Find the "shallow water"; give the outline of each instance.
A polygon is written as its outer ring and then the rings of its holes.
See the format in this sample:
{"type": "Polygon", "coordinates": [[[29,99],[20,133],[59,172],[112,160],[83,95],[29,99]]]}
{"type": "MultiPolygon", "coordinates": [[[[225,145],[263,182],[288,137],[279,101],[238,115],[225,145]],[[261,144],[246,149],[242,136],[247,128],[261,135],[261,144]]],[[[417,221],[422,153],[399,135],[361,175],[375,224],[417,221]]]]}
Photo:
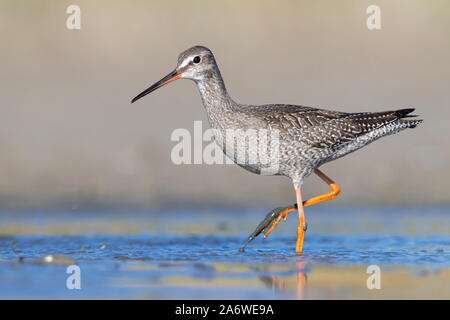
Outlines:
{"type": "Polygon", "coordinates": [[[335,208],[324,207],[308,210],[309,227],[305,241],[304,254],[300,256],[294,253],[296,222],[295,214],[282,224],[266,239],[258,238],[248,246],[244,254],[237,251],[266,212],[262,210],[177,211],[161,213],[138,212],[94,213],[81,212],[59,213],[2,213],[0,231],[0,298],[235,298],[239,299],[346,298],[450,298],[450,212],[448,208],[335,208]],[[71,264],[77,264],[81,270],[81,290],[66,289],[67,266],[71,264]],[[368,265],[378,265],[382,273],[381,290],[369,290],[366,285],[368,265]],[[49,254],[61,257],[58,265],[46,263],[43,258],[49,254]]]}

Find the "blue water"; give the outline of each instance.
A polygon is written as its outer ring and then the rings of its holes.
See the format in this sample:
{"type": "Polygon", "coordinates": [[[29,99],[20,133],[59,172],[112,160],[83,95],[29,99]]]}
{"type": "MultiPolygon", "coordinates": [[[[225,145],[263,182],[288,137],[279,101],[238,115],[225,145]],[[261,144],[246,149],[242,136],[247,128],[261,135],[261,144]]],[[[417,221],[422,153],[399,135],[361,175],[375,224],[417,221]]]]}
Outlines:
{"type": "Polygon", "coordinates": [[[156,263],[168,262],[233,263],[249,264],[254,263],[281,263],[294,262],[301,258],[312,264],[354,265],[367,264],[431,264],[437,267],[450,267],[450,236],[427,236],[423,237],[399,236],[333,235],[313,234],[306,237],[304,254],[299,257],[295,252],[295,236],[273,236],[265,240],[258,239],[248,246],[243,254],[237,251],[246,235],[156,235],[139,234],[141,235],[99,235],[77,236],[20,236],[0,238],[0,258],[14,261],[22,257],[24,261],[30,261],[54,253],[68,256],[79,262],[120,261],[135,260],[156,263]],[[107,247],[101,249],[102,244],[107,247]]]}
{"type": "Polygon", "coordinates": [[[247,213],[232,212],[227,215],[220,211],[220,218],[210,212],[174,212],[165,214],[133,213],[4,214],[0,227],[4,234],[12,225],[19,233],[0,235],[0,298],[227,298],[293,298],[288,294],[273,290],[273,283],[266,285],[270,279],[289,279],[299,274],[313,275],[317,267],[364,267],[373,264],[381,266],[385,270],[403,270],[418,276],[437,273],[450,268],[450,252],[449,215],[446,209],[440,208],[428,211],[413,209],[326,209],[312,211],[302,256],[295,254],[295,218],[290,218],[287,223],[283,223],[266,239],[258,238],[247,247],[243,254],[237,251],[265,213],[255,210],[247,213]],[[81,266],[83,290],[67,290],[65,283],[67,277],[66,270],[68,263],[81,266]],[[62,256],[70,260],[62,265],[45,264],[42,259],[48,254],[62,256]],[[69,234],[58,234],[60,230],[69,230],[69,234]],[[109,235],[103,231],[117,230],[109,235]],[[233,279],[239,282],[234,285],[233,279]]]}

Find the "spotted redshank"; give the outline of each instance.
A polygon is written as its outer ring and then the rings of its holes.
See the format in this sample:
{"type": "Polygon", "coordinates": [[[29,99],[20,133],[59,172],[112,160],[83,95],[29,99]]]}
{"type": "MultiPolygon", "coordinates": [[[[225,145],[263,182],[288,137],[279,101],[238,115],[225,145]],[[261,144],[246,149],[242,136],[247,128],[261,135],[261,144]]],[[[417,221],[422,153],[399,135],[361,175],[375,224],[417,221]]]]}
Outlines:
{"type": "MultiPolygon", "coordinates": [[[[135,97],[132,103],[159,88],[177,79],[192,79],[197,85],[211,126],[216,134],[216,142],[229,157],[239,165],[252,172],[260,174],[267,174],[267,163],[262,161],[244,162],[238,160],[234,151],[229,151],[229,143],[224,141],[224,137],[232,130],[239,132],[236,137],[250,129],[267,131],[271,133],[276,132],[277,143],[270,148],[279,150],[276,157],[277,169],[272,175],[283,175],[291,178],[296,194],[296,205],[274,209],[258,227],[249,239],[249,241],[263,231],[266,238],[283,218],[285,220],[290,212],[297,211],[299,220],[297,230],[296,252],[301,254],[307,226],[304,211],[304,207],[335,198],[340,192],[339,186],[322,172],[318,168],[325,163],[341,157],[359,149],[384,136],[396,133],[407,128],[414,128],[423,120],[409,119],[415,116],[410,114],[415,109],[402,109],[393,111],[348,113],[303,106],[282,104],[254,105],[245,105],[234,102],[228,94],[213,54],[207,47],[195,46],[179,54],[176,69],[135,97]],[[303,201],[301,187],[305,178],[314,172],[330,186],[331,192],[303,201]]],[[[252,142],[247,142],[245,151],[251,154],[252,142]]]]}

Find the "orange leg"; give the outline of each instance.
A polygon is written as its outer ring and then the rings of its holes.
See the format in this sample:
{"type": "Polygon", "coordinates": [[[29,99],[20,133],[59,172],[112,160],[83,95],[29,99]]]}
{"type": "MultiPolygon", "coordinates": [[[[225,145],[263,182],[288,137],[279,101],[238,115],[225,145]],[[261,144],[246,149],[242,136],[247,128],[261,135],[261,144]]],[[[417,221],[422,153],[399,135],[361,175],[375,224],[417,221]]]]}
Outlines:
{"type": "Polygon", "coordinates": [[[300,187],[296,189],[297,205],[299,218],[299,222],[297,230],[297,232],[296,253],[302,253],[304,238],[306,231],[306,224],[303,206],[303,204],[300,187]]]}
{"type": "Polygon", "coordinates": [[[340,189],[338,185],[331,179],[318,169],[316,169],[315,172],[318,176],[330,186],[331,190],[330,192],[309,199],[303,203],[304,208],[305,207],[325,201],[330,200],[336,198],[339,193],[340,193],[340,189]]]}
{"type": "MultiPolygon", "coordinates": [[[[340,189],[338,185],[331,179],[318,169],[315,169],[315,173],[330,186],[331,190],[329,193],[324,194],[314,197],[303,202],[303,207],[305,207],[322,202],[328,200],[334,199],[340,193],[340,189]]],[[[267,238],[269,234],[273,231],[281,220],[282,219],[286,220],[288,214],[298,209],[294,208],[289,208],[282,212],[274,222],[270,228],[264,233],[264,238],[267,238]]],[[[298,208],[298,201],[297,206],[298,208]]]]}
{"type": "Polygon", "coordinates": [[[272,231],[274,230],[281,220],[282,219],[284,219],[285,222],[287,219],[288,214],[294,211],[297,211],[297,208],[289,208],[280,213],[280,214],[271,226],[264,234],[264,238],[267,238],[272,231]]]}

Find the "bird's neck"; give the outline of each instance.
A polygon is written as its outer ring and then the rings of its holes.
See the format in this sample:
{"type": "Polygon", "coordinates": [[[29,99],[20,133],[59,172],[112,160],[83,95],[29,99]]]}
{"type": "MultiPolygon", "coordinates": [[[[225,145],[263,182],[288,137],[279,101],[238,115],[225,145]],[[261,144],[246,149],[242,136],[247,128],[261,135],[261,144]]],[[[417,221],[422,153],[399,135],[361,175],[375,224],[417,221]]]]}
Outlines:
{"type": "Polygon", "coordinates": [[[213,68],[203,79],[195,81],[198,86],[203,103],[205,107],[210,125],[214,128],[220,128],[224,127],[226,121],[232,114],[233,107],[236,105],[228,94],[220,72],[218,68],[213,68]]]}

